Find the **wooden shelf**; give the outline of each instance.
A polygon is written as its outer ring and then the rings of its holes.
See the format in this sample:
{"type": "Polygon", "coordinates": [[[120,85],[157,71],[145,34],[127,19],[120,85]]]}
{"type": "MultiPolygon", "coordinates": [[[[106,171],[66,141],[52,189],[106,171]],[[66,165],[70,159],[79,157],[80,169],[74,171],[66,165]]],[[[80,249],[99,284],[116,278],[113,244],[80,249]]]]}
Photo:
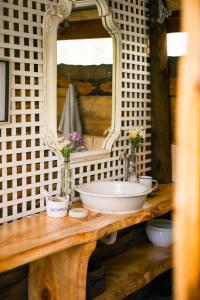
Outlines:
{"type": "Polygon", "coordinates": [[[171,248],[163,248],[155,247],[149,243],[147,243],[138,245],[122,254],[111,259],[104,264],[106,272],[106,291],[93,300],[120,300],[146,285],[159,275],[164,272],[168,270],[172,267],[171,248]]]}
{"type": "MultiPolygon", "coordinates": [[[[78,219],[67,216],[63,218],[51,218],[47,216],[45,212],[39,214],[19,221],[1,226],[0,231],[0,242],[1,246],[0,257],[0,273],[4,272],[25,264],[30,262],[28,279],[29,285],[28,291],[30,300],[37,300],[41,298],[41,295],[48,295],[48,298],[62,300],[64,295],[67,295],[67,299],[72,300],[77,299],[84,300],[86,293],[86,278],[88,261],[96,246],[97,241],[108,234],[162,215],[172,210],[173,206],[172,202],[174,186],[171,184],[166,185],[159,185],[159,190],[153,198],[148,198],[142,209],[130,214],[109,214],[97,213],[90,211],[86,218],[78,219]]],[[[106,262],[105,266],[107,273],[107,290],[98,299],[116,300],[121,299],[145,285],[158,275],[171,267],[170,250],[155,248],[149,244],[139,246],[106,262]]],[[[80,207],[81,203],[79,202],[74,205],[80,207]]]]}
{"type": "MultiPolygon", "coordinates": [[[[164,185],[159,185],[159,190],[154,197],[148,198],[142,209],[130,214],[106,214],[89,211],[89,215],[85,218],[80,219],[67,216],[63,218],[51,218],[46,215],[46,212],[8,224],[1,226],[0,231],[0,242],[1,246],[0,257],[0,272],[4,272],[10,270],[19,266],[48,256],[70,248],[74,246],[83,245],[97,240],[112,232],[143,222],[162,215],[172,210],[173,206],[172,201],[174,188],[173,184],[168,184],[164,185]]],[[[73,205],[80,207],[82,203],[78,202],[73,205]]]]}

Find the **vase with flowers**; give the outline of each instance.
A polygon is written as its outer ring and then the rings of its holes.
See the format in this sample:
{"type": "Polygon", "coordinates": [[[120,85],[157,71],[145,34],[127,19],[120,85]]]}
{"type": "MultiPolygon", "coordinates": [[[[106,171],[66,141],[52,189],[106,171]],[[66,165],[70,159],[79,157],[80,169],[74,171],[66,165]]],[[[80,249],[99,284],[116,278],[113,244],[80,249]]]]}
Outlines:
{"type": "Polygon", "coordinates": [[[68,138],[61,137],[59,138],[55,138],[55,136],[50,133],[47,136],[46,141],[51,150],[56,152],[63,157],[63,164],[61,168],[61,189],[60,196],[63,197],[71,202],[71,195],[73,190],[72,171],[70,163],[71,154],[74,152],[83,151],[81,150],[87,149],[86,148],[79,132],[74,132],[70,133],[68,138]]]}
{"type": "Polygon", "coordinates": [[[128,133],[128,137],[131,147],[131,152],[128,158],[128,162],[129,170],[128,169],[129,176],[129,180],[135,182],[137,181],[138,169],[138,159],[137,150],[143,141],[143,140],[145,137],[145,132],[142,128],[138,127],[133,127],[128,133]]]}

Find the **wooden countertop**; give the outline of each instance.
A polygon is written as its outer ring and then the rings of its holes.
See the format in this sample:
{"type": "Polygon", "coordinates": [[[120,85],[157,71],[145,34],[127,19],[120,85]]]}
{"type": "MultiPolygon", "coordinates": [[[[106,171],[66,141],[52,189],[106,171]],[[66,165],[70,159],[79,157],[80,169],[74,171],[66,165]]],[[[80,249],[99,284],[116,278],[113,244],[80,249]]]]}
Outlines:
{"type": "MultiPolygon", "coordinates": [[[[144,206],[144,208],[131,214],[106,214],[90,212],[86,218],[80,219],[73,218],[68,216],[63,218],[51,218],[47,216],[45,212],[8,224],[2,225],[0,228],[0,273],[17,267],[73,246],[97,240],[110,233],[153,218],[164,214],[172,210],[172,200],[174,187],[173,184],[159,185],[160,189],[154,197],[148,199],[144,206]]],[[[82,206],[79,201],[75,206],[82,206]]]]}

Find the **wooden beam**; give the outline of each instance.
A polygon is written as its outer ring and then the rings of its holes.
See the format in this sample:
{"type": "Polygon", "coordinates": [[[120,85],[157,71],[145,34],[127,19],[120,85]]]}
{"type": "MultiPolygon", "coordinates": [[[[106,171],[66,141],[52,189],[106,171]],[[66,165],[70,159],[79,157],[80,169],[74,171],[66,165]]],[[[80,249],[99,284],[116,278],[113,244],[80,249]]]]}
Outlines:
{"type": "Polygon", "coordinates": [[[170,110],[168,77],[168,62],[166,42],[166,23],[160,24],[157,22],[158,14],[158,0],[150,0],[149,4],[150,12],[150,38],[151,80],[152,102],[151,108],[152,110],[152,175],[160,182],[167,183],[171,182],[171,149],[170,119],[170,110]]]}
{"type": "Polygon", "coordinates": [[[175,260],[175,300],[195,300],[200,299],[200,37],[200,0],[194,0],[190,1],[182,0],[182,30],[189,33],[188,54],[181,59],[178,88],[177,120],[177,124],[176,128],[178,145],[177,166],[176,174],[177,180],[175,196],[175,205],[176,209],[175,218],[175,250],[174,254],[175,260]]]}
{"type": "Polygon", "coordinates": [[[173,32],[180,32],[180,24],[181,16],[180,12],[176,12],[178,11],[174,12],[173,11],[172,17],[171,15],[168,19],[167,17],[167,31],[168,33],[173,32]]]}
{"type": "Polygon", "coordinates": [[[90,20],[99,19],[100,19],[98,12],[98,10],[96,9],[89,9],[85,10],[73,11],[72,12],[69,17],[68,20],[69,22],[90,20]]]}
{"type": "Polygon", "coordinates": [[[179,0],[168,0],[166,1],[167,3],[168,10],[169,9],[173,11],[176,11],[181,10],[181,1],[179,0]]]}
{"type": "Polygon", "coordinates": [[[82,39],[99,38],[104,38],[111,37],[107,30],[103,27],[102,23],[103,22],[99,19],[95,20],[89,20],[83,21],[71,22],[69,23],[69,27],[66,28],[60,27],[58,29],[57,39],[60,40],[82,39]]]}

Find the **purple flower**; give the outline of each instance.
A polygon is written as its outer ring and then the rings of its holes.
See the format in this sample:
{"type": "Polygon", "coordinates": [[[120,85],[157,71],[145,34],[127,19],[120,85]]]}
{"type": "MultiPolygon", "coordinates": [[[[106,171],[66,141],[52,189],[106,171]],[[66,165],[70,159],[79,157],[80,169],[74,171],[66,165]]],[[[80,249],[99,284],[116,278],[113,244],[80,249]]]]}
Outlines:
{"type": "Polygon", "coordinates": [[[73,132],[69,134],[69,140],[77,143],[81,145],[79,146],[84,146],[84,143],[81,136],[79,132],[73,132]]]}

